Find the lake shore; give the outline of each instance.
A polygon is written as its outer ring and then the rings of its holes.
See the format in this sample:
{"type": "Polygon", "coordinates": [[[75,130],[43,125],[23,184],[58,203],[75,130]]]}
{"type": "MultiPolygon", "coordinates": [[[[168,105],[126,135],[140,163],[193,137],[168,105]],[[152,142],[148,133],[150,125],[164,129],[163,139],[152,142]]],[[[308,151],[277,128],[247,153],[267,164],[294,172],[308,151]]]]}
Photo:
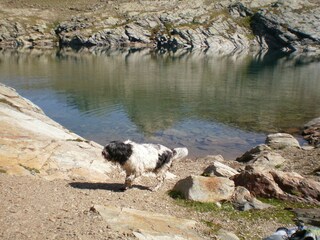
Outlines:
{"type": "MultiPolygon", "coordinates": [[[[45,234],[49,240],[55,238],[64,239],[70,237],[92,239],[136,239],[131,233],[111,229],[105,221],[91,209],[93,205],[99,204],[138,209],[153,212],[159,212],[181,218],[193,219],[200,224],[195,228],[199,236],[204,239],[216,236],[217,232],[213,232],[202,221],[209,221],[228,231],[234,232],[243,239],[259,239],[270,234],[283,223],[278,219],[268,220],[261,218],[253,220],[238,218],[230,218],[222,212],[215,217],[208,213],[191,210],[183,206],[179,206],[167,193],[177,181],[190,175],[200,175],[206,167],[212,163],[212,158],[188,159],[175,163],[171,171],[177,177],[167,181],[163,188],[156,193],[141,189],[142,185],[149,186],[154,184],[154,179],[145,177],[139,180],[136,187],[124,193],[116,192],[123,182],[124,176],[120,169],[105,162],[100,153],[102,146],[86,140],[75,134],[70,132],[44,115],[40,109],[29,101],[19,96],[14,90],[1,85],[1,122],[0,126],[2,135],[0,153],[1,202],[4,207],[1,210],[1,227],[0,236],[5,239],[25,237],[29,239],[42,239],[45,234]]],[[[311,178],[319,182],[320,176],[312,173],[319,167],[320,148],[304,149],[290,149],[276,150],[287,160],[276,169],[290,172],[295,171],[306,177],[311,178]]],[[[243,169],[242,163],[230,162],[232,166],[243,169]]]]}

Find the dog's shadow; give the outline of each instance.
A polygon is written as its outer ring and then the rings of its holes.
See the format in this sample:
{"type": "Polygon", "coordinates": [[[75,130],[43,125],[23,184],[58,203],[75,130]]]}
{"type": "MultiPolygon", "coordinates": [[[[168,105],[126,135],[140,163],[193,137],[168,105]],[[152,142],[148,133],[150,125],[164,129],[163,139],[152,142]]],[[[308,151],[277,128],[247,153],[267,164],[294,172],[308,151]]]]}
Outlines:
{"type": "MultiPolygon", "coordinates": [[[[82,182],[73,182],[68,184],[74,188],[81,189],[100,190],[106,190],[114,192],[124,192],[123,188],[123,184],[119,183],[100,183],[82,182]]],[[[142,190],[149,190],[150,192],[150,188],[140,185],[133,185],[132,188],[136,188],[142,190]]]]}

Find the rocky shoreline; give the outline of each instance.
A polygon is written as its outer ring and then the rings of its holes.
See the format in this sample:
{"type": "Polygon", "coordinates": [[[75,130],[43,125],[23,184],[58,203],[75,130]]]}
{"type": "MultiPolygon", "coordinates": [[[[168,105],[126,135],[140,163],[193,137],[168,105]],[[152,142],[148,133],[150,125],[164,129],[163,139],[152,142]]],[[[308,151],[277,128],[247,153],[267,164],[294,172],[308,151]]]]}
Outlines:
{"type": "Polygon", "coordinates": [[[143,1],[101,1],[93,5],[88,5],[82,9],[71,7],[66,10],[59,7],[48,8],[44,5],[28,5],[24,8],[17,6],[11,6],[9,2],[1,3],[0,36],[0,47],[61,47],[70,46],[75,48],[96,46],[111,47],[148,47],[174,50],[179,48],[190,49],[202,48],[215,52],[228,52],[269,49],[287,52],[305,52],[318,55],[320,51],[320,29],[319,25],[320,5],[318,1],[314,0],[303,1],[299,0],[282,1],[250,1],[246,0],[236,1],[229,0],[213,1],[193,1],[189,0],[177,1],[143,1]]]}
{"type": "MultiPolygon", "coordinates": [[[[60,181],[68,181],[71,187],[79,189],[74,194],[83,194],[87,188],[91,192],[99,188],[100,192],[94,192],[97,198],[109,191],[114,192],[104,201],[91,201],[95,204],[91,209],[86,200],[81,197],[76,201],[78,206],[67,211],[75,211],[83,218],[85,223],[93,216],[100,215],[101,224],[108,224],[108,233],[97,235],[103,239],[106,235],[111,239],[116,236],[120,239],[147,239],[154,236],[181,237],[181,239],[206,239],[210,236],[221,240],[218,236],[233,235],[230,230],[236,232],[245,239],[257,239],[257,235],[249,231],[245,234],[236,226],[238,224],[247,226],[245,221],[233,220],[230,226],[220,222],[222,228],[227,229],[227,233],[206,233],[205,227],[198,222],[202,219],[207,219],[209,215],[201,214],[197,213],[193,220],[181,219],[187,217],[185,210],[180,209],[180,213],[173,211],[175,207],[166,192],[171,189],[182,194],[184,198],[199,202],[231,202],[235,208],[245,212],[251,209],[269,209],[271,205],[259,201],[256,197],[263,197],[269,199],[276,198],[287,201],[301,202],[310,206],[316,206],[320,204],[319,145],[319,118],[305,125],[304,132],[309,133],[310,143],[315,145],[301,148],[297,140],[288,134],[273,134],[268,136],[266,143],[250,150],[234,161],[224,160],[222,156],[209,156],[205,158],[196,160],[186,159],[176,163],[164,189],[157,193],[156,199],[163,198],[166,205],[162,214],[169,214],[176,217],[151,213],[152,208],[156,213],[158,207],[152,192],[148,191],[148,205],[141,204],[135,200],[146,188],[140,185],[126,193],[119,194],[117,190],[123,183],[123,174],[120,169],[104,161],[101,155],[102,146],[86,140],[64,128],[49,118],[34,104],[18,95],[14,89],[0,85],[0,127],[1,131],[0,146],[0,172],[1,182],[18,182],[21,186],[20,179],[27,182],[47,180],[53,183],[38,183],[49,189],[60,181]],[[170,231],[165,227],[155,232],[154,227],[133,221],[129,228],[139,228],[128,233],[128,226],[118,227],[119,223],[131,216],[144,215],[146,221],[161,221],[172,218],[172,226],[176,226],[170,231]],[[115,222],[107,220],[114,214],[121,216],[115,222]],[[77,211],[86,204],[83,214],[77,211]],[[122,204],[117,203],[119,196],[122,197],[122,204]],[[30,180],[20,177],[31,177],[30,180]],[[176,177],[182,180],[177,182],[176,177]],[[16,178],[6,177],[12,175],[16,178]],[[110,202],[115,207],[110,207],[110,202]]],[[[17,205],[10,204],[13,200],[9,191],[4,191],[1,201],[7,204],[4,211],[8,223],[15,219],[12,213],[18,213],[11,208],[17,205]]],[[[279,224],[276,220],[268,225],[260,234],[260,238],[269,234],[279,224]]],[[[0,228],[0,236],[9,240],[11,236],[18,236],[9,229],[4,232],[0,228]]],[[[318,226],[318,222],[303,215],[304,221],[318,226]]],[[[256,224],[258,228],[262,225],[261,218],[256,224]]],[[[71,231],[75,231],[81,224],[74,226],[71,231]]],[[[53,223],[59,219],[48,218],[53,223]]],[[[29,194],[27,190],[17,194],[29,194]]],[[[21,198],[33,202],[27,196],[21,198]]],[[[19,211],[20,217],[28,217],[19,211]]],[[[48,231],[44,229],[35,232],[41,235],[41,231],[48,231]]],[[[29,203],[17,201],[24,206],[29,203]]],[[[211,220],[212,224],[217,224],[216,220],[211,220]]],[[[27,205],[28,210],[34,206],[27,205]]],[[[316,208],[313,213],[318,214],[316,208]]],[[[0,183],[0,187],[6,186],[0,183]]],[[[40,200],[44,196],[38,196],[40,200]]],[[[233,239],[238,239],[235,235],[233,239]]]]}

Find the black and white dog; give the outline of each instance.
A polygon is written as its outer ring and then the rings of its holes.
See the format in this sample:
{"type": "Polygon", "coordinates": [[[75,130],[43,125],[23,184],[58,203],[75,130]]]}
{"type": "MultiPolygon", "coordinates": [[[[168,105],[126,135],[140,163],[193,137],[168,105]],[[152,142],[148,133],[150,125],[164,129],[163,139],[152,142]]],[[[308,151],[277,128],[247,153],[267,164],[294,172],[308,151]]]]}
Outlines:
{"type": "Polygon", "coordinates": [[[128,140],[124,142],[117,141],[113,141],[104,147],[102,154],[106,160],[117,163],[124,169],[126,173],[126,177],[124,186],[122,190],[125,190],[131,187],[134,180],[136,178],[147,172],[154,172],[157,176],[158,184],[152,188],[152,191],[156,191],[160,188],[163,183],[165,179],[165,175],[174,160],[181,159],[187,156],[188,152],[187,148],[178,148],[170,149],[162,145],[158,144],[140,144],[132,141],[128,140]]]}

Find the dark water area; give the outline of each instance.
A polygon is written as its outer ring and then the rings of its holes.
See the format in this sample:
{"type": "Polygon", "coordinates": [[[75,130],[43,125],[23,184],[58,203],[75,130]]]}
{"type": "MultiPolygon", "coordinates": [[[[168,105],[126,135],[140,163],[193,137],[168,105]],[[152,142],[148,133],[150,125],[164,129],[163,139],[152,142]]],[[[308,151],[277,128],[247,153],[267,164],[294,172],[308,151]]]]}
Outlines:
{"type": "Polygon", "coordinates": [[[78,51],[68,50],[34,50],[0,50],[0,82],[14,88],[22,95],[41,107],[47,115],[67,128],[89,140],[93,140],[103,145],[112,140],[124,140],[129,139],[139,142],[149,142],[160,143],[170,147],[187,146],[192,157],[221,154],[228,159],[233,159],[252,147],[265,141],[266,134],[276,132],[289,132],[302,141],[298,134],[300,129],[307,121],[320,116],[320,60],[300,56],[275,54],[244,54],[222,55],[212,54],[201,51],[178,51],[174,53],[158,53],[149,49],[139,50],[82,50],[78,51]]]}

